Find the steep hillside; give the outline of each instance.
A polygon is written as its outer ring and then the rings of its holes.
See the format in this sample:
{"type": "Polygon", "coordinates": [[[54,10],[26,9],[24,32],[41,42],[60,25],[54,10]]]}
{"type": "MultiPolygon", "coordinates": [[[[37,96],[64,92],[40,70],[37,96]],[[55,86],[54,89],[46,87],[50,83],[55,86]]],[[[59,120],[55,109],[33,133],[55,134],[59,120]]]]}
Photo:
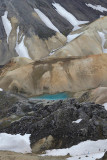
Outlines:
{"type": "Polygon", "coordinates": [[[24,56],[30,58],[34,60],[40,59],[47,56],[55,49],[62,47],[66,42],[66,36],[74,29],[78,29],[80,25],[92,22],[101,16],[107,15],[107,4],[106,0],[98,1],[100,0],[93,0],[90,7],[90,1],[88,0],[60,0],[22,0],[0,0],[0,56],[0,65],[7,63],[12,57],[17,56],[24,56]]]}

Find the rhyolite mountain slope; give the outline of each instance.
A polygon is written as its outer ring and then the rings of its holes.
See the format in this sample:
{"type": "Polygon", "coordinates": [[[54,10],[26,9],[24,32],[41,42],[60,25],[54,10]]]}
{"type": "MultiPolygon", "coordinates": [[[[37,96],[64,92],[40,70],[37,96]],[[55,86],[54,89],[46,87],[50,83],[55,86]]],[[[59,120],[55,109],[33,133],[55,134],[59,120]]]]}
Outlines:
{"type": "MultiPolygon", "coordinates": [[[[101,7],[107,8],[107,4],[106,0],[98,1],[100,0],[94,0],[91,2],[88,0],[54,0],[19,0],[0,0],[0,54],[0,65],[3,65],[9,61],[12,57],[20,55],[20,51],[22,53],[21,49],[19,48],[24,46],[24,48],[23,52],[25,51],[29,56],[32,60],[40,59],[49,55],[50,52],[55,49],[58,48],[62,47],[66,42],[66,38],[65,36],[69,34],[72,30],[74,28],[74,24],[70,23],[70,21],[66,19],[70,15],[68,15],[64,18],[66,14],[66,12],[63,16],[58,12],[57,8],[59,4],[64,9],[72,14],[75,22],[75,17],[76,19],[76,24],[78,20],[79,21],[89,21],[89,23],[95,20],[101,16],[106,16],[107,14],[106,10],[104,8],[104,11],[94,9],[91,7],[87,6],[87,4],[97,5],[101,5],[101,7]],[[45,16],[49,18],[45,22],[48,21],[48,24],[49,24],[51,20],[51,27],[49,28],[44,22],[34,9],[38,9],[41,13],[43,18],[45,16]],[[4,25],[3,20],[4,18],[7,22],[9,31],[6,32],[5,23],[4,25]],[[54,29],[50,29],[52,26],[53,23],[54,29]],[[7,34],[8,36],[8,42],[7,39],[7,34]],[[54,5],[56,4],[57,6],[54,5]]],[[[64,10],[61,11],[64,12],[64,10]]]]}
{"type": "Polygon", "coordinates": [[[62,47],[56,50],[52,57],[61,57],[78,56],[95,55],[105,53],[107,53],[107,20],[107,16],[103,17],[102,17],[91,23],[86,26],[83,27],[75,31],[72,31],[67,37],[68,43],[62,47]]]}
{"type": "Polygon", "coordinates": [[[106,102],[106,94],[102,94],[107,92],[107,49],[107,2],[103,1],[96,1],[92,2],[79,0],[79,1],[68,0],[66,1],[45,1],[41,0],[39,1],[35,0],[27,1],[29,0],[19,1],[14,0],[8,1],[5,0],[0,2],[1,8],[1,33],[2,37],[0,43],[0,63],[1,67],[0,72],[0,88],[3,88],[5,90],[9,90],[20,93],[27,96],[35,96],[47,93],[52,94],[62,92],[70,92],[73,97],[78,98],[82,101],[92,101],[102,104],[106,102]],[[84,96],[84,93],[89,96],[84,96]],[[8,31],[6,27],[6,26],[8,26],[8,31]],[[99,91],[98,93],[96,89],[99,91]]]}
{"type": "Polygon", "coordinates": [[[12,92],[19,93],[23,94],[25,96],[32,97],[48,93],[49,94],[53,94],[61,92],[66,92],[64,91],[71,93],[71,97],[78,98],[83,97],[79,100],[82,101],[93,101],[97,103],[101,103],[102,104],[107,102],[107,54],[100,54],[98,55],[93,55],[85,57],[79,57],[57,58],[52,58],[39,61],[31,62],[33,61],[23,58],[15,58],[11,60],[11,62],[4,66],[0,71],[0,87],[4,89],[5,90],[11,90],[12,92]],[[84,95],[85,91],[87,93],[84,95]]]}

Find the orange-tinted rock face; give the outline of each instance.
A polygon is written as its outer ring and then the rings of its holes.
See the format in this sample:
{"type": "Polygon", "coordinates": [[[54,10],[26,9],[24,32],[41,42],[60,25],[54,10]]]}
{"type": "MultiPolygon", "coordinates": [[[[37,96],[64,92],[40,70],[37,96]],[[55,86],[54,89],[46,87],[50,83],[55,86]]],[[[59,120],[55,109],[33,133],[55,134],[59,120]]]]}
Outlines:
{"type": "Polygon", "coordinates": [[[2,88],[6,90],[10,90],[23,93],[30,96],[43,94],[44,93],[54,93],[68,91],[73,93],[76,92],[88,90],[99,87],[99,86],[103,87],[107,87],[107,55],[105,54],[101,54],[103,55],[98,55],[81,58],[80,57],[72,58],[74,57],[66,58],[61,58],[57,59],[53,58],[49,59],[46,59],[42,61],[36,61],[35,63],[31,63],[20,67],[11,71],[9,71],[9,70],[5,72],[4,76],[1,75],[0,80],[0,88],[2,88]]]}

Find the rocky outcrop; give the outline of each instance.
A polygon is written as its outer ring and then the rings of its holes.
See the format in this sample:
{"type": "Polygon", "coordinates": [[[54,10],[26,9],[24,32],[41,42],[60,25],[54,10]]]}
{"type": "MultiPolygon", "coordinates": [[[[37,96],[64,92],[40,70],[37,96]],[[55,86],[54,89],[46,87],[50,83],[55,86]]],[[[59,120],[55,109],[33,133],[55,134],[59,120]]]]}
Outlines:
{"type": "Polygon", "coordinates": [[[33,152],[37,152],[35,153],[41,152],[47,149],[56,148],[63,148],[70,147],[82,141],[89,140],[87,139],[95,140],[107,138],[107,112],[104,108],[103,106],[97,104],[97,105],[93,103],[78,103],[76,100],[72,99],[67,100],[63,101],[36,101],[29,100],[21,96],[3,92],[0,92],[0,111],[1,109],[0,116],[0,132],[4,132],[8,133],[15,134],[21,133],[22,135],[26,133],[32,134],[31,135],[31,145],[33,149],[33,152]]]}
{"type": "Polygon", "coordinates": [[[4,89],[5,90],[9,90],[27,95],[28,96],[33,96],[40,95],[46,93],[51,94],[59,92],[63,92],[67,91],[72,93],[73,94],[76,92],[86,91],[100,86],[103,87],[107,87],[107,56],[106,54],[102,54],[100,55],[90,56],[81,58],[81,57],[60,58],[56,58],[44,59],[40,61],[36,61],[36,62],[21,66],[19,68],[10,70],[5,71],[5,67],[4,66],[1,70],[0,81],[0,87],[4,89]]]}
{"type": "Polygon", "coordinates": [[[89,100],[93,101],[98,104],[103,104],[107,102],[107,87],[99,87],[99,88],[92,90],[89,97],[89,100]]]}
{"type": "Polygon", "coordinates": [[[98,87],[98,88],[86,91],[80,92],[74,94],[73,97],[78,99],[79,102],[91,102],[89,101],[94,102],[97,104],[103,104],[107,102],[107,87],[98,87]]]}

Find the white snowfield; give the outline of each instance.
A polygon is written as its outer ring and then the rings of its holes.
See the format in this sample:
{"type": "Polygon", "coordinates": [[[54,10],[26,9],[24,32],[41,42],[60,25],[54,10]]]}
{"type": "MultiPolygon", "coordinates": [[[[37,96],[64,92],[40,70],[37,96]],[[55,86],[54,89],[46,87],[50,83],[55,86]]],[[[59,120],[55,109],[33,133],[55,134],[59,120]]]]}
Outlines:
{"type": "Polygon", "coordinates": [[[30,139],[28,138],[30,138],[30,134],[25,134],[24,136],[18,135],[20,134],[14,135],[3,133],[1,133],[0,136],[0,150],[6,151],[10,151],[22,153],[31,153],[30,143],[30,139]]]}
{"type": "Polygon", "coordinates": [[[71,34],[73,35],[69,34],[67,37],[67,41],[68,43],[72,41],[78,37],[82,34],[83,34],[83,32],[81,33],[71,34]]]}
{"type": "Polygon", "coordinates": [[[90,22],[88,21],[81,21],[77,20],[75,16],[63,8],[60,4],[56,3],[52,3],[52,4],[55,8],[56,11],[63,17],[68,21],[74,26],[74,29],[72,30],[76,30],[80,28],[79,25],[84,24],[90,22]]]}
{"type": "Polygon", "coordinates": [[[107,109],[107,103],[104,103],[103,105],[105,109],[106,111],[107,109]]]}
{"type": "Polygon", "coordinates": [[[70,154],[71,157],[66,160],[78,160],[80,156],[81,158],[81,160],[96,160],[96,158],[100,158],[103,157],[103,156],[105,152],[106,150],[107,152],[107,139],[103,140],[94,141],[88,140],[80,143],[77,145],[70,147],[72,148],[62,149],[58,149],[50,150],[46,151],[46,154],[42,156],[67,156],[65,155],[70,154]],[[87,156],[89,157],[86,157],[87,156]]]}
{"type": "Polygon", "coordinates": [[[95,10],[102,12],[105,12],[103,11],[107,12],[107,8],[105,8],[100,5],[96,5],[88,4],[86,3],[87,6],[95,10]]]}
{"type": "Polygon", "coordinates": [[[19,37],[23,39],[21,41],[19,44],[18,40],[19,40],[18,36],[19,32],[19,25],[17,28],[17,38],[16,45],[15,49],[17,53],[20,57],[24,57],[30,59],[31,59],[29,55],[28,50],[24,43],[25,36],[21,37],[19,37]]]}
{"type": "Polygon", "coordinates": [[[103,32],[99,32],[98,30],[98,33],[101,39],[102,43],[102,51],[103,53],[107,53],[107,48],[104,48],[105,43],[107,39],[105,37],[105,33],[103,32]]]}
{"type": "Polygon", "coordinates": [[[12,28],[12,27],[11,23],[7,17],[8,15],[8,11],[5,11],[4,16],[2,16],[2,20],[4,27],[7,37],[7,44],[8,42],[9,36],[11,32],[12,28]]]}
{"type": "Polygon", "coordinates": [[[52,23],[48,17],[38,9],[34,8],[34,10],[38,15],[43,22],[44,22],[47,27],[57,32],[60,32],[52,23]]]}
{"type": "Polygon", "coordinates": [[[71,158],[67,158],[67,160],[80,160],[78,159],[82,160],[95,160],[103,157],[104,156],[104,152],[100,153],[92,154],[88,155],[88,154],[84,156],[85,155],[80,156],[76,156],[71,158]],[[81,156],[81,159],[80,158],[81,156]]]}

